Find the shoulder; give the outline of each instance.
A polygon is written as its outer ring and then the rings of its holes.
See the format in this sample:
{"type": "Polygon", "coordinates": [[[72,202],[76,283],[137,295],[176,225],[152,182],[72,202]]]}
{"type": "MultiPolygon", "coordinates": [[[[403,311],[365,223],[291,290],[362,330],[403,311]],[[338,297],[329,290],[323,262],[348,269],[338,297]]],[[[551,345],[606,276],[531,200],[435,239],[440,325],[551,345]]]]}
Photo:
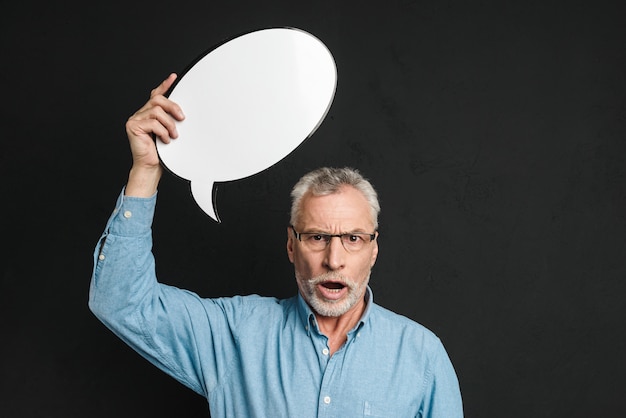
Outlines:
{"type": "Polygon", "coordinates": [[[370,314],[359,332],[361,339],[365,340],[369,349],[377,356],[376,361],[400,374],[409,381],[415,378],[415,373],[419,374],[424,382],[431,382],[434,376],[447,376],[451,371],[450,362],[442,341],[435,333],[416,321],[375,304],[370,307],[370,314]]]}
{"type": "Polygon", "coordinates": [[[242,317],[249,317],[251,316],[263,318],[269,318],[279,316],[284,316],[286,312],[294,309],[295,303],[295,298],[283,299],[252,294],[253,295],[241,295],[229,297],[216,298],[208,299],[204,299],[205,304],[211,304],[216,306],[223,310],[226,315],[236,315],[242,317]]]}
{"type": "Polygon", "coordinates": [[[421,324],[405,316],[373,303],[371,309],[369,319],[372,328],[372,332],[380,337],[396,339],[400,339],[406,343],[411,341],[423,348],[436,350],[443,344],[435,333],[421,324]]]}

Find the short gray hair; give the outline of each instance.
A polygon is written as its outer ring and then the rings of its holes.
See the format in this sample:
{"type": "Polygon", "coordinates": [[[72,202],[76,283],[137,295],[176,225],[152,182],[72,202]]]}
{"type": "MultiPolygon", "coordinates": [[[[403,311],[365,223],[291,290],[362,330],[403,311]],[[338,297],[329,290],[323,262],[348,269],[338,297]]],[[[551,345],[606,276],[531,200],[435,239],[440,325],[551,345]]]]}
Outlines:
{"type": "Polygon", "coordinates": [[[341,168],[323,167],[312,171],[306,174],[296,183],[291,192],[292,203],[290,224],[295,225],[300,216],[301,204],[303,197],[309,192],[316,196],[321,196],[336,193],[343,186],[351,186],[363,194],[370,207],[371,218],[375,228],[378,229],[378,215],[380,212],[380,206],[377,193],[371,183],[365,178],[361,174],[358,170],[347,167],[341,168]]]}

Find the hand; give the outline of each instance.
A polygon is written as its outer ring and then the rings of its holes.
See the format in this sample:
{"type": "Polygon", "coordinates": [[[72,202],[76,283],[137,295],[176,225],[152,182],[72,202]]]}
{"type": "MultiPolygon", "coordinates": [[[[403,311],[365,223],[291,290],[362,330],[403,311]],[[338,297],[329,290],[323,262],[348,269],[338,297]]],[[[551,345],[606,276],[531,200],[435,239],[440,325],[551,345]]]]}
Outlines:
{"type": "Polygon", "coordinates": [[[126,124],[126,129],[133,157],[133,165],[137,168],[153,168],[159,164],[158,156],[155,143],[152,134],[165,143],[169,143],[171,138],[177,138],[178,134],[176,128],[175,121],[183,120],[184,116],[179,106],[164,96],[176,79],[176,74],[172,74],[151,92],[150,98],[146,104],[130,117],[126,124]]]}
{"type": "Polygon", "coordinates": [[[126,189],[126,195],[142,197],[151,196],[156,190],[162,170],[153,136],[165,143],[170,143],[170,138],[175,139],[178,135],[175,122],[184,120],[184,116],[179,106],[164,96],[176,79],[176,74],[172,74],[151,92],[150,98],[146,104],[130,117],[126,124],[126,130],[130,145],[133,160],[133,164],[126,189]]]}

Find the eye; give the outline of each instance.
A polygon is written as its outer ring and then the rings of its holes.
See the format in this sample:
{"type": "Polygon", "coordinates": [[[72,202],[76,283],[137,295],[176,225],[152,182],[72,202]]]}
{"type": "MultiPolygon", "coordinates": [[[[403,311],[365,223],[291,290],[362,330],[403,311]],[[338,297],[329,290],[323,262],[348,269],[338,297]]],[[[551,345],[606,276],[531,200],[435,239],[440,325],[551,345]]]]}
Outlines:
{"type": "Polygon", "coordinates": [[[327,240],[325,235],[323,234],[314,234],[310,236],[310,239],[313,241],[325,241],[327,240]]]}
{"type": "Polygon", "coordinates": [[[358,235],[352,234],[348,236],[348,238],[351,243],[355,243],[360,241],[361,239],[362,241],[362,237],[358,235]]]}

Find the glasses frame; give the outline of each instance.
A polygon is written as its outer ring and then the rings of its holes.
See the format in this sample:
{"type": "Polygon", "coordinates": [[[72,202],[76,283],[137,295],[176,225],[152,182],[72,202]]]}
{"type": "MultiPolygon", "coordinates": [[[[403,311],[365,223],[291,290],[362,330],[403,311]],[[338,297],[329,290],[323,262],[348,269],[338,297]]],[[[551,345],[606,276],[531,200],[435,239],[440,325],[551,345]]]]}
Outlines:
{"type": "MultiPolygon", "coordinates": [[[[298,241],[302,242],[301,238],[303,234],[319,235],[324,237],[328,237],[328,240],[325,240],[326,244],[324,250],[329,247],[328,246],[333,237],[338,237],[344,249],[348,252],[353,252],[356,250],[351,250],[346,247],[342,238],[343,236],[356,235],[365,235],[370,237],[370,241],[365,243],[370,243],[376,240],[377,232],[376,230],[374,233],[351,232],[340,234],[333,234],[318,232],[297,232],[293,225],[289,225],[298,241]]],[[[323,251],[322,249],[318,251],[323,251]]],[[[361,251],[360,250],[355,251],[361,251]]]]}

